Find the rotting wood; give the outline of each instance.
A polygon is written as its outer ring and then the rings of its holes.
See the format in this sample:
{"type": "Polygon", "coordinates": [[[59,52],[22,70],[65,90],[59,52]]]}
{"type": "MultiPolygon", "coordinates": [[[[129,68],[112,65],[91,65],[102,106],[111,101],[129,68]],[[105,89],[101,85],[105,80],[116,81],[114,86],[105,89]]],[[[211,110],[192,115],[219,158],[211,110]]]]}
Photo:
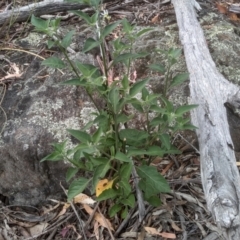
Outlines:
{"type": "Polygon", "coordinates": [[[188,70],[190,74],[190,83],[191,103],[199,104],[198,108],[192,111],[191,115],[193,124],[198,127],[197,132],[200,150],[201,170],[202,181],[208,208],[211,212],[218,226],[224,231],[226,239],[231,239],[240,240],[240,215],[239,211],[240,207],[240,179],[235,157],[232,140],[230,135],[226,112],[224,105],[225,102],[231,102],[232,95],[239,99],[239,88],[227,80],[219,73],[211,56],[201,27],[197,19],[193,0],[172,0],[177,18],[180,39],[184,49],[184,53],[188,70]]]}

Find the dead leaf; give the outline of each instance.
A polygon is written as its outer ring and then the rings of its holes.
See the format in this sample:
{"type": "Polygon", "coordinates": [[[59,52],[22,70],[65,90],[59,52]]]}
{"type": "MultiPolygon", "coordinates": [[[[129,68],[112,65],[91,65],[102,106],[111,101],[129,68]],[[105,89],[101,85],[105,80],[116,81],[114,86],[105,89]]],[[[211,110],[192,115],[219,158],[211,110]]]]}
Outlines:
{"type": "MultiPolygon", "coordinates": [[[[97,212],[94,215],[94,219],[102,226],[106,228],[108,228],[113,231],[114,231],[114,230],[109,220],[106,218],[103,219],[102,215],[97,212]]],[[[89,206],[85,204],[83,204],[83,206],[87,213],[91,216],[94,210],[89,206]]]]}
{"type": "Polygon", "coordinates": [[[164,238],[176,239],[176,235],[173,233],[162,232],[161,234],[160,232],[160,236],[162,236],[164,238]]]}
{"type": "Polygon", "coordinates": [[[97,221],[94,223],[94,232],[96,239],[96,240],[100,240],[100,237],[98,229],[99,229],[99,225],[97,221]]]}
{"type": "Polygon", "coordinates": [[[82,237],[77,231],[75,226],[71,224],[63,228],[61,232],[60,232],[63,238],[64,237],[65,237],[69,231],[70,229],[74,229],[73,230],[77,235],[77,236],[76,240],[83,238],[82,237]]]}
{"type": "Polygon", "coordinates": [[[74,200],[73,198],[74,203],[78,203],[91,205],[95,203],[97,201],[95,201],[87,195],[82,193],[78,194],[78,195],[74,197],[74,200]]]}
{"type": "Polygon", "coordinates": [[[230,20],[235,21],[239,21],[240,20],[237,15],[237,14],[231,12],[230,14],[229,12],[229,16],[230,20]]]}
{"type": "Polygon", "coordinates": [[[130,76],[130,81],[131,83],[135,83],[137,78],[137,73],[135,69],[132,74],[130,76]]]}
{"type": "Polygon", "coordinates": [[[56,217],[57,218],[65,214],[67,210],[70,206],[70,203],[65,203],[62,209],[56,217]]]}
{"type": "Polygon", "coordinates": [[[219,12],[223,14],[227,14],[228,10],[228,8],[226,4],[220,3],[215,4],[217,5],[217,8],[219,12]]]}
{"type": "Polygon", "coordinates": [[[114,180],[110,180],[110,181],[107,179],[102,179],[104,180],[100,180],[97,184],[96,189],[96,195],[97,197],[104,191],[108,189],[112,188],[114,180]]]}
{"type": "Polygon", "coordinates": [[[39,224],[38,224],[30,228],[29,229],[30,233],[32,237],[36,236],[40,234],[47,228],[48,224],[49,223],[41,223],[39,224]]]}
{"type": "Polygon", "coordinates": [[[156,24],[158,21],[159,15],[161,14],[158,14],[152,18],[151,21],[152,23],[156,24]]]}
{"type": "Polygon", "coordinates": [[[160,234],[157,230],[156,228],[148,227],[144,227],[144,228],[148,234],[149,233],[151,235],[159,235],[160,234]]]}
{"type": "Polygon", "coordinates": [[[22,74],[24,73],[22,72],[21,72],[18,66],[14,63],[11,63],[8,59],[7,62],[9,62],[10,67],[9,71],[8,71],[6,76],[0,79],[0,81],[3,81],[9,79],[16,79],[21,78],[22,74]]]}
{"type": "Polygon", "coordinates": [[[176,239],[176,235],[172,233],[168,233],[164,232],[161,233],[157,231],[157,229],[150,227],[144,227],[144,228],[148,234],[152,235],[156,235],[161,236],[165,238],[176,239]]]}
{"type": "Polygon", "coordinates": [[[174,221],[171,221],[171,225],[174,230],[180,232],[183,230],[177,226],[174,221]]]}

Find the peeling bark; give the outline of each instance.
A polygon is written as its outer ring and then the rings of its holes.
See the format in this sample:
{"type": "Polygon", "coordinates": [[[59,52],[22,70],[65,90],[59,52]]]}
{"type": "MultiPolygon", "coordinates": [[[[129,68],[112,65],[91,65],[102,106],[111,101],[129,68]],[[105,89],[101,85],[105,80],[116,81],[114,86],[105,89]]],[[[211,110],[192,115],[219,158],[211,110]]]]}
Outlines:
{"type": "Polygon", "coordinates": [[[240,179],[235,157],[232,140],[230,135],[225,106],[223,105],[227,102],[231,104],[232,96],[239,98],[239,88],[224,78],[218,71],[211,57],[203,32],[199,23],[194,9],[195,1],[187,0],[172,0],[175,10],[181,43],[182,43],[188,70],[190,74],[190,84],[191,102],[200,106],[197,109],[192,111],[191,115],[193,124],[198,127],[197,134],[200,148],[201,172],[202,179],[207,205],[213,216],[218,226],[225,231],[227,239],[240,239],[240,215],[239,211],[240,205],[240,179]]]}

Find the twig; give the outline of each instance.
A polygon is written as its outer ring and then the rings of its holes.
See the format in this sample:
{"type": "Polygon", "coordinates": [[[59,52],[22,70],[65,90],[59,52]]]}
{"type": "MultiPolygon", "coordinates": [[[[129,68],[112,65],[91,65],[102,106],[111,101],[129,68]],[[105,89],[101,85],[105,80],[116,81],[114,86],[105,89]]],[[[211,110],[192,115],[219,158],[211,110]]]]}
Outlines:
{"type": "Polygon", "coordinates": [[[117,237],[128,222],[132,215],[136,209],[136,207],[132,208],[134,209],[131,209],[130,213],[128,213],[128,215],[122,222],[116,231],[114,235],[116,237],[117,237]]]}
{"type": "Polygon", "coordinates": [[[1,99],[0,100],[0,109],[3,113],[5,120],[3,124],[3,126],[1,130],[0,131],[0,136],[4,130],[4,129],[6,125],[7,119],[7,115],[5,111],[2,107],[1,105],[3,101],[6,91],[6,86],[3,82],[1,83],[0,81],[0,85],[4,86],[3,87],[3,92],[2,90],[3,94],[1,95],[3,95],[1,99]]]}
{"type": "Polygon", "coordinates": [[[47,233],[51,231],[52,231],[63,223],[65,222],[73,216],[73,214],[70,214],[69,216],[61,221],[57,224],[54,224],[54,226],[43,232],[39,234],[29,238],[24,239],[27,240],[33,240],[37,238],[38,237],[42,236],[47,233]]]}
{"type": "MultiPolygon", "coordinates": [[[[84,228],[82,221],[80,218],[78,213],[72,201],[69,201],[70,204],[80,224],[80,233],[81,231],[83,235],[85,240],[87,240],[87,239],[84,228]]],[[[60,185],[67,197],[67,193],[66,191],[60,182],[60,185]]]]}
{"type": "Polygon", "coordinates": [[[177,136],[179,136],[187,143],[196,151],[196,153],[200,154],[199,150],[195,147],[187,140],[180,134],[178,132],[177,136]]]}
{"type": "Polygon", "coordinates": [[[46,240],[52,240],[58,229],[56,228],[54,229],[53,230],[46,240]]]}
{"type": "Polygon", "coordinates": [[[108,224],[108,223],[102,213],[99,207],[97,208],[104,222],[107,227],[107,228],[112,240],[116,240],[115,239],[108,224]]]}
{"type": "Polygon", "coordinates": [[[139,178],[135,167],[133,163],[132,165],[132,172],[135,185],[138,205],[139,215],[139,222],[142,222],[143,218],[144,219],[146,211],[144,202],[143,197],[142,191],[140,190],[138,185],[139,181],[138,178],[139,178]]]}
{"type": "Polygon", "coordinates": [[[85,232],[86,231],[88,226],[91,222],[99,205],[100,202],[97,202],[96,206],[95,206],[93,211],[86,223],[84,227],[85,232]]]}

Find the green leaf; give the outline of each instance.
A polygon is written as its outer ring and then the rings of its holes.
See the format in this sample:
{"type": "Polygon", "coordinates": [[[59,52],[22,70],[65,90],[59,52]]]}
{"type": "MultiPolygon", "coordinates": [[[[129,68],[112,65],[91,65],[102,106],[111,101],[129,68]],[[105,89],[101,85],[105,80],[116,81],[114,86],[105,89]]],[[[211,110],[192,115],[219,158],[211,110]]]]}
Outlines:
{"type": "Polygon", "coordinates": [[[150,111],[154,111],[155,112],[164,114],[166,111],[166,109],[164,108],[162,108],[158,106],[154,105],[153,104],[150,108],[150,111]]]}
{"type": "Polygon", "coordinates": [[[122,129],[121,131],[120,129],[119,135],[121,140],[126,142],[126,144],[135,146],[139,146],[144,145],[148,137],[149,136],[147,132],[141,130],[133,129],[122,129]]]}
{"type": "Polygon", "coordinates": [[[99,127],[101,127],[103,131],[103,132],[107,131],[107,130],[109,126],[109,118],[106,113],[103,112],[94,119],[94,123],[99,125],[99,127]]]}
{"type": "Polygon", "coordinates": [[[117,105],[117,113],[119,113],[122,109],[123,111],[123,108],[126,103],[126,98],[122,98],[124,97],[120,98],[120,99],[117,105]]]}
{"type": "Polygon", "coordinates": [[[151,120],[153,121],[150,122],[150,126],[155,127],[159,125],[160,125],[160,126],[166,122],[162,116],[159,116],[157,117],[151,120]]]}
{"type": "Polygon", "coordinates": [[[82,143],[77,145],[75,154],[74,153],[74,158],[77,159],[79,159],[83,157],[84,155],[84,153],[92,154],[96,152],[96,149],[94,145],[89,145],[88,141],[87,143],[82,143]]]}
{"type": "Polygon", "coordinates": [[[110,217],[114,217],[122,208],[122,205],[118,204],[116,204],[112,206],[109,210],[109,215],[110,217]]]}
{"type": "Polygon", "coordinates": [[[98,47],[100,44],[100,42],[95,40],[92,38],[88,38],[85,42],[84,44],[83,51],[85,53],[96,47],[98,47]]]}
{"type": "Polygon", "coordinates": [[[55,42],[50,40],[48,40],[47,43],[48,48],[51,49],[55,44],[55,42]]]}
{"type": "Polygon", "coordinates": [[[169,56],[174,59],[176,59],[180,57],[182,52],[182,49],[175,49],[171,48],[170,50],[169,48],[168,55],[169,56]]]}
{"type": "Polygon", "coordinates": [[[119,101],[119,92],[117,88],[115,87],[111,89],[109,93],[109,100],[111,104],[113,109],[112,109],[114,113],[117,113],[117,108],[119,101]]]}
{"type": "Polygon", "coordinates": [[[81,142],[86,143],[91,142],[91,136],[87,133],[79,130],[67,129],[67,130],[70,134],[81,142]]]}
{"type": "Polygon", "coordinates": [[[68,80],[64,82],[60,83],[60,85],[69,85],[82,86],[86,86],[87,82],[86,80],[82,80],[78,78],[76,79],[74,79],[68,80]]]}
{"type": "Polygon", "coordinates": [[[148,32],[153,30],[153,28],[146,28],[142,30],[137,33],[137,37],[139,37],[148,32]]]}
{"type": "Polygon", "coordinates": [[[163,155],[167,152],[161,148],[157,146],[151,146],[146,150],[146,154],[150,156],[158,156],[163,157],[163,155]]]}
{"type": "Polygon", "coordinates": [[[171,148],[171,144],[170,137],[168,134],[162,134],[161,136],[160,134],[160,139],[162,143],[163,146],[166,147],[167,151],[168,150],[171,148]]]}
{"type": "Polygon", "coordinates": [[[197,127],[191,124],[184,124],[181,129],[184,130],[194,130],[199,129],[197,127]]]}
{"type": "Polygon", "coordinates": [[[129,93],[130,97],[134,97],[136,94],[140,93],[145,86],[149,81],[151,79],[144,79],[146,80],[139,81],[133,84],[130,89],[129,93]]]}
{"type": "Polygon", "coordinates": [[[80,179],[75,180],[70,184],[68,192],[68,201],[71,201],[74,197],[80,193],[82,193],[85,189],[89,183],[91,179],[82,178],[78,178],[80,179]]]}
{"type": "Polygon", "coordinates": [[[180,107],[176,109],[175,113],[177,116],[181,116],[185,113],[188,112],[193,109],[199,106],[195,104],[192,105],[188,105],[180,106],[180,107]]]}
{"type": "Polygon", "coordinates": [[[73,167],[69,167],[66,174],[66,180],[68,183],[70,179],[75,176],[75,175],[78,171],[78,169],[73,167]]]}
{"type": "Polygon", "coordinates": [[[97,12],[93,14],[90,19],[91,23],[91,25],[95,25],[96,24],[98,20],[99,14],[98,12],[97,12]]]}
{"type": "Polygon", "coordinates": [[[169,88],[177,86],[179,85],[185,81],[189,79],[189,73],[181,73],[183,74],[179,74],[177,75],[173,78],[169,87],[171,87],[169,88]]]}
{"type": "Polygon", "coordinates": [[[45,160],[52,161],[58,161],[63,160],[63,156],[62,153],[56,152],[55,151],[53,152],[42,159],[41,160],[40,162],[47,161],[45,160]]]}
{"type": "Polygon", "coordinates": [[[130,194],[128,198],[124,200],[124,205],[126,205],[132,208],[135,206],[135,198],[133,194],[130,194]]]}
{"type": "Polygon", "coordinates": [[[144,110],[142,106],[141,102],[136,99],[136,101],[132,102],[131,103],[131,104],[135,109],[141,113],[144,113],[144,110]]]}
{"type": "Polygon", "coordinates": [[[177,59],[173,58],[172,57],[169,61],[171,66],[172,66],[177,63],[177,59]]]}
{"type": "Polygon", "coordinates": [[[142,149],[132,149],[128,151],[127,156],[131,157],[134,156],[139,156],[147,154],[146,150],[142,149]]]}
{"type": "Polygon", "coordinates": [[[166,71],[164,66],[160,64],[152,64],[148,66],[149,68],[153,70],[164,74],[165,72],[166,71]]]}
{"type": "Polygon", "coordinates": [[[135,26],[131,26],[131,25],[127,20],[126,18],[122,20],[123,30],[124,32],[129,34],[131,31],[132,33],[132,31],[134,27],[135,26]]]}
{"type": "Polygon", "coordinates": [[[105,163],[100,165],[96,167],[94,172],[93,179],[93,184],[94,190],[100,178],[104,178],[107,172],[111,167],[110,162],[110,160],[106,162],[105,163]]]}
{"type": "MultiPolygon", "coordinates": [[[[98,68],[93,65],[89,64],[84,64],[77,61],[75,63],[77,68],[80,70],[84,77],[89,77],[91,76],[98,71],[98,68]]],[[[97,77],[98,77],[98,75],[94,76],[97,77]]]]}
{"type": "Polygon", "coordinates": [[[151,204],[151,205],[155,207],[159,207],[162,203],[159,197],[157,196],[151,196],[151,197],[146,200],[151,204]]]}
{"type": "MultiPolygon", "coordinates": [[[[100,6],[99,5],[101,1],[102,0],[90,0],[90,1],[90,5],[93,6],[98,7],[96,6],[100,6]]],[[[89,1],[89,0],[86,0],[88,1],[89,1]]]]}
{"type": "Polygon", "coordinates": [[[106,26],[103,30],[101,36],[102,40],[103,39],[108,35],[118,26],[121,21],[116,21],[118,22],[115,22],[106,26]]]}
{"type": "Polygon", "coordinates": [[[90,159],[94,166],[96,166],[108,164],[109,160],[109,159],[102,157],[91,157],[91,159],[90,159]]]}
{"type": "Polygon", "coordinates": [[[122,164],[122,165],[120,169],[120,173],[119,175],[121,178],[121,180],[127,180],[127,182],[130,178],[132,170],[132,163],[126,163],[122,164]]]}
{"type": "Polygon", "coordinates": [[[120,114],[118,114],[117,117],[117,123],[124,123],[132,119],[134,116],[133,114],[129,116],[126,115],[122,113],[120,114]]]}
{"type": "Polygon", "coordinates": [[[121,82],[122,82],[122,85],[125,90],[129,88],[129,80],[127,76],[125,74],[124,76],[121,82]]]}
{"type": "Polygon", "coordinates": [[[79,161],[79,157],[77,160],[74,156],[73,159],[69,159],[68,161],[73,164],[76,168],[80,169],[84,169],[85,171],[86,168],[84,163],[80,160],[79,161]]]}
{"type": "Polygon", "coordinates": [[[166,98],[162,96],[160,96],[162,101],[164,102],[165,108],[167,111],[167,112],[172,113],[174,112],[174,107],[172,102],[171,102],[166,98]]]}
{"type": "Polygon", "coordinates": [[[129,183],[129,179],[124,178],[124,180],[121,180],[119,183],[119,189],[120,187],[123,191],[122,197],[128,196],[131,192],[132,191],[131,186],[129,183]]]}
{"type": "Polygon", "coordinates": [[[54,30],[57,30],[59,27],[61,20],[61,18],[55,18],[57,19],[52,19],[50,22],[50,26],[54,28],[54,30]]]}
{"type": "Polygon", "coordinates": [[[131,162],[131,159],[128,157],[123,153],[119,151],[118,150],[115,156],[115,160],[116,159],[122,162],[131,162]]]}
{"type": "Polygon", "coordinates": [[[82,129],[82,131],[85,131],[91,128],[94,123],[94,121],[89,121],[82,129]]]}
{"type": "Polygon", "coordinates": [[[72,41],[72,37],[75,31],[73,30],[69,32],[68,32],[61,42],[61,46],[66,49],[68,47],[69,47],[72,41]]]}
{"type": "Polygon", "coordinates": [[[139,167],[135,167],[137,168],[137,172],[139,176],[141,179],[139,182],[139,186],[141,190],[145,192],[145,195],[148,200],[150,197],[160,193],[164,193],[170,192],[170,188],[167,182],[163,177],[157,170],[156,168],[152,166],[143,165],[139,167]]]}
{"type": "Polygon", "coordinates": [[[64,152],[63,151],[66,146],[66,139],[65,141],[58,143],[53,143],[52,145],[56,151],[60,152],[64,152]]]}
{"type": "Polygon", "coordinates": [[[149,93],[147,89],[146,88],[145,86],[142,90],[142,100],[145,101],[146,101],[148,96],[149,96],[149,93]]]}
{"type": "Polygon", "coordinates": [[[56,57],[51,57],[47,59],[42,62],[43,65],[53,68],[58,68],[60,69],[65,67],[66,65],[62,60],[56,57]]]}
{"type": "Polygon", "coordinates": [[[167,154],[181,154],[182,152],[175,147],[171,145],[171,148],[166,151],[167,154]]]}
{"type": "Polygon", "coordinates": [[[66,141],[58,143],[53,143],[54,150],[53,152],[42,159],[41,162],[48,160],[51,161],[56,161],[63,160],[64,158],[64,150],[66,146],[66,141]]]}
{"type": "Polygon", "coordinates": [[[109,199],[113,199],[118,195],[118,191],[114,189],[110,189],[112,188],[108,189],[102,192],[96,199],[97,201],[101,201],[109,199]]]}
{"type": "Polygon", "coordinates": [[[126,62],[124,61],[131,59],[135,60],[134,59],[146,57],[146,56],[150,54],[148,53],[124,53],[119,55],[114,59],[114,63],[122,62],[126,62]]]}
{"type": "Polygon", "coordinates": [[[161,94],[152,94],[154,93],[150,94],[149,95],[147,99],[147,102],[151,104],[151,106],[153,106],[157,104],[158,106],[159,102],[158,104],[158,99],[160,95],[161,94]]]}
{"type": "Polygon", "coordinates": [[[92,139],[94,143],[98,143],[103,133],[102,129],[103,128],[99,127],[92,136],[92,139]]]}
{"type": "Polygon", "coordinates": [[[36,29],[40,31],[47,30],[49,23],[49,21],[41,19],[42,18],[38,18],[33,15],[31,17],[31,24],[36,27],[36,29]]]}
{"type": "Polygon", "coordinates": [[[127,217],[128,213],[128,209],[126,206],[123,211],[121,213],[121,218],[124,219],[127,217]]]}
{"type": "Polygon", "coordinates": [[[75,15],[79,16],[83,19],[84,19],[87,24],[91,25],[91,17],[89,15],[82,11],[78,10],[73,10],[69,12],[76,14],[75,15]]]}

